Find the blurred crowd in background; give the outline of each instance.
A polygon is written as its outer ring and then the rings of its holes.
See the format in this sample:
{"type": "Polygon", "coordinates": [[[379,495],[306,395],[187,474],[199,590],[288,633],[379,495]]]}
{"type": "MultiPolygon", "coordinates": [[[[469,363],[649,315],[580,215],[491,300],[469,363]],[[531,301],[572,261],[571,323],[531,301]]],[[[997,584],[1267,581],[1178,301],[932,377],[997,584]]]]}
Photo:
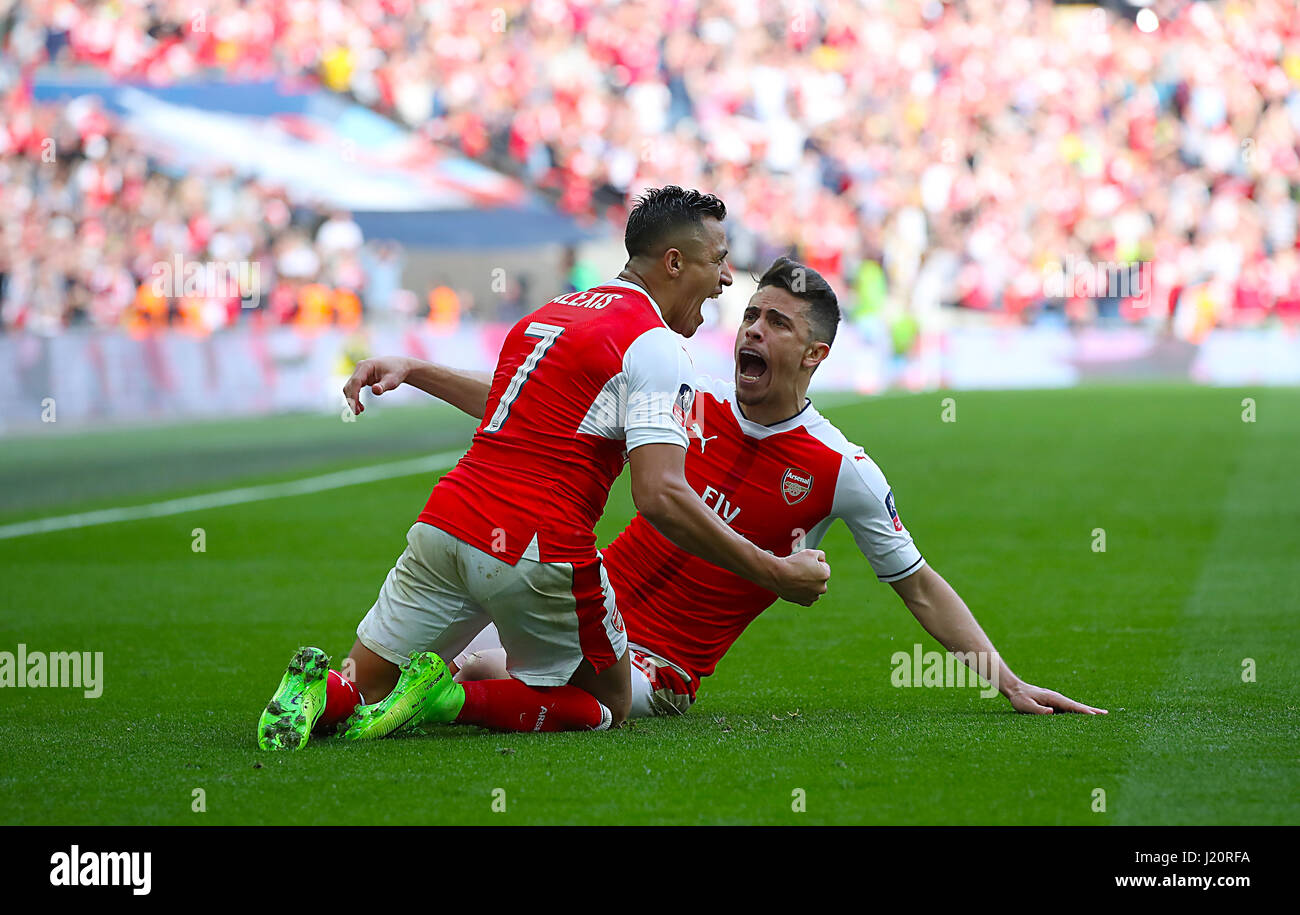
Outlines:
{"type": "MultiPolygon", "coordinates": [[[[620,226],[630,198],[645,187],[671,183],[711,190],[728,204],[732,268],[759,272],[776,254],[791,253],[828,276],[852,321],[886,320],[901,336],[956,310],[988,313],[993,321],[1179,322],[1192,340],[1213,327],[1300,321],[1300,13],[1294,0],[1156,1],[1157,29],[1145,31],[1123,16],[1026,0],[808,2],[701,0],[421,2],[417,0],[146,0],[0,2],[0,46],[11,69],[94,67],[115,77],[164,84],[193,79],[309,78],[525,181],[571,213],[620,226]],[[1149,264],[1147,295],[1045,288],[1056,264],[1149,264]]],[[[32,105],[19,79],[7,89],[0,133],[0,324],[50,330],[73,323],[219,327],[251,312],[258,320],[347,323],[375,305],[451,324],[475,313],[453,290],[404,290],[400,249],[366,242],[346,213],[305,212],[279,192],[233,175],[171,176],[159,171],[93,105],[32,105]],[[260,261],[265,302],[153,300],[148,269],[178,251],[193,259],[260,261]],[[57,138],[58,162],[42,161],[42,141],[57,138]]]]}

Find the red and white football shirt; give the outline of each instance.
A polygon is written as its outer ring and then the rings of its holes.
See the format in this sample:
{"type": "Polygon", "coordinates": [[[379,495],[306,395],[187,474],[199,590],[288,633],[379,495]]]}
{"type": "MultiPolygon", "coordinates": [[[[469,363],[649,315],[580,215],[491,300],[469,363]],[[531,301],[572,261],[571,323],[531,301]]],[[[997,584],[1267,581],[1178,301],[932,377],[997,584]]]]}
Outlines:
{"type": "Polygon", "coordinates": [[[466,455],[435,486],[419,519],[513,565],[522,557],[544,562],[589,562],[596,558],[594,527],[604,509],[609,489],[625,464],[628,450],[651,443],[689,444],[684,422],[693,398],[693,368],[679,336],[665,324],[659,308],[646,291],[631,283],[615,280],[589,290],[562,295],[521,320],[508,332],[497,364],[483,420],[466,455]]]}
{"type": "MultiPolygon", "coordinates": [[[[684,468],[688,483],[727,524],[758,546],[782,557],[819,544],[835,518],[843,519],[880,581],[897,581],[913,573],[925,564],[895,509],[891,490],[882,472],[860,447],[851,443],[809,403],[798,416],[768,427],[748,421],[737,407],[733,383],[700,376],[695,411],[689,422],[690,443],[684,468]]],[[[750,622],[776,600],[776,594],[676,547],[639,515],[602,554],[626,624],[629,641],[662,656],[692,674],[692,694],[750,622]]]]}

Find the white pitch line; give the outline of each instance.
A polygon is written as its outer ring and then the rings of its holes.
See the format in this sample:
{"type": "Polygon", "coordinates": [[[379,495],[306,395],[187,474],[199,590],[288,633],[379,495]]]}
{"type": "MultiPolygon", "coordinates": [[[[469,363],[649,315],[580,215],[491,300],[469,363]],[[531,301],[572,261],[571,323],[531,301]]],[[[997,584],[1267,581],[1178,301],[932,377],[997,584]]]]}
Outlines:
{"type": "Polygon", "coordinates": [[[135,506],[119,507],[69,515],[42,518],[0,526],[0,540],[36,534],[173,515],[194,511],[319,492],[355,485],[434,471],[453,465],[466,451],[443,452],[423,457],[353,469],[290,481],[227,490],[135,506]]]}

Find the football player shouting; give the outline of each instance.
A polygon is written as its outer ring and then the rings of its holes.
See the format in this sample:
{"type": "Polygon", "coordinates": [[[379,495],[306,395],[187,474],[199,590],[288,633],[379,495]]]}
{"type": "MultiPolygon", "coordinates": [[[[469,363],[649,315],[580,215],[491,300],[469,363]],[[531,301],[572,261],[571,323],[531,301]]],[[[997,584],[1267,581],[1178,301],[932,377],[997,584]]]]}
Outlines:
{"type": "MultiPolygon", "coordinates": [[[[299,749],[315,727],[366,695],[372,701],[353,710],[343,737],[372,740],[423,722],[458,722],[522,729],[603,729],[622,722],[631,709],[631,666],[624,623],[595,542],[594,529],[614,480],[628,462],[637,510],[683,550],[706,558],[757,586],[807,606],[825,592],[830,569],[817,549],[770,552],[741,535],[701,501],[683,474],[694,407],[693,371],[680,339],[699,329],[702,303],[730,284],[722,202],[713,196],[672,186],[647,192],[631,211],[625,233],[628,261],[617,279],[589,290],[562,295],[519,321],[509,332],[477,413],[483,418],[466,455],[435,486],[364,621],[349,657],[360,695],[341,677],[330,677],[324,651],[304,647],[295,654],[258,723],[258,744],[266,749],[299,749]],[[463,686],[454,683],[443,659],[456,657],[487,624],[494,624],[510,660],[510,677],[463,686]]],[[[356,413],[361,413],[360,388],[384,386],[382,367],[363,361],[343,391],[356,413]]]]}
{"type": "MultiPolygon", "coordinates": [[[[697,378],[697,411],[688,428],[691,438],[684,469],[690,486],[721,520],[761,548],[782,556],[817,545],[835,520],[843,520],[878,579],[890,584],[925,630],[1004,695],[1016,711],[1033,714],[1106,712],[1021,680],[1009,668],[960,596],[922,557],[900,517],[886,477],[872,459],[817,411],[806,395],[812,375],[829,354],[840,317],[834,290],[815,270],[781,257],[765,272],[744,313],[734,344],[734,381],[697,378]]],[[[626,624],[631,655],[632,717],[686,712],[700,684],[748,625],[779,596],[676,546],[640,513],[602,554],[626,624]]],[[[488,397],[488,377],[398,357],[386,357],[358,365],[357,375],[382,378],[375,394],[407,382],[475,416],[483,415],[488,397]]],[[[513,674],[512,660],[490,626],[455,660],[456,678],[472,689],[475,680],[513,674]]],[[[401,650],[423,648],[418,631],[402,634],[401,650]]]]}

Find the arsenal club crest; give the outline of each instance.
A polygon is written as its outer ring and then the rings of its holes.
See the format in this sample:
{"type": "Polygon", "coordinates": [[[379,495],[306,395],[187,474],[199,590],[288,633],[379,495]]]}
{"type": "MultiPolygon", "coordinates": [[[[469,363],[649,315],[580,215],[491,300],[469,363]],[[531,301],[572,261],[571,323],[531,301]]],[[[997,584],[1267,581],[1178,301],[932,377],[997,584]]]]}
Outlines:
{"type": "Polygon", "coordinates": [[[812,475],[800,469],[793,467],[788,467],[781,480],[781,493],[787,504],[792,505],[797,504],[805,498],[812,487],[813,481],[812,475]]]}

